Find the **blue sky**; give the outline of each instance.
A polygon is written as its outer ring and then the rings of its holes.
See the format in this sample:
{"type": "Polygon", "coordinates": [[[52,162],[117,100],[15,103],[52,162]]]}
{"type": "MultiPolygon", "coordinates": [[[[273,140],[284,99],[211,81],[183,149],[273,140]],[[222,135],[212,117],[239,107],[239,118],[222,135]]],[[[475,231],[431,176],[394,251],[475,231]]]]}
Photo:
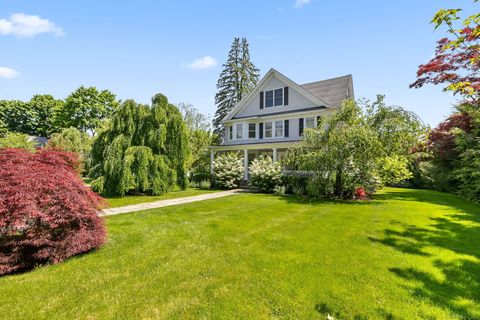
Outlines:
{"type": "Polygon", "coordinates": [[[299,84],[352,73],[356,98],[374,99],[377,93],[386,94],[388,104],[400,105],[415,112],[427,123],[435,125],[449,114],[456,99],[443,92],[440,87],[429,87],[417,90],[409,89],[408,84],[414,81],[417,65],[427,61],[433,53],[435,42],[445,34],[440,31],[434,32],[429,22],[433,14],[440,8],[461,7],[467,14],[479,9],[469,0],[412,0],[396,1],[374,0],[357,1],[293,0],[255,0],[205,1],[194,0],[164,1],[106,1],[0,0],[0,99],[18,99],[27,100],[35,93],[48,93],[62,99],[82,84],[112,91],[121,99],[131,98],[146,104],[155,93],[162,92],[174,103],[189,102],[205,113],[213,114],[215,110],[213,98],[216,92],[216,82],[234,36],[247,37],[250,43],[252,60],[264,75],[272,66],[299,84]]]}

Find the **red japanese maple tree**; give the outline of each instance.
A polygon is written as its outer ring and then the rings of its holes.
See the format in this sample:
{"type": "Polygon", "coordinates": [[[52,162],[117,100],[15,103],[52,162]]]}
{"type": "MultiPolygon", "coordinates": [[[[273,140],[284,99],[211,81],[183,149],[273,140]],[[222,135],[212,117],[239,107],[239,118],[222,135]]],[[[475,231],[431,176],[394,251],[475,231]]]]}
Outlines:
{"type": "Polygon", "coordinates": [[[23,149],[0,149],[0,275],[30,269],[37,265],[59,262],[71,256],[98,248],[104,243],[106,235],[103,220],[96,214],[102,203],[102,199],[84,185],[77,172],[78,160],[74,153],[55,151],[38,151],[34,153],[23,149]]]}
{"type": "Polygon", "coordinates": [[[480,13],[470,16],[464,20],[460,26],[455,27],[456,21],[460,20],[459,14],[461,9],[438,10],[432,21],[436,29],[442,26],[446,26],[449,36],[439,40],[436,48],[434,57],[428,62],[419,66],[417,73],[417,80],[409,86],[412,88],[419,88],[427,84],[446,84],[445,91],[451,91],[455,94],[461,94],[467,102],[478,105],[480,101],[480,76],[479,72],[480,66],[480,13]]]}

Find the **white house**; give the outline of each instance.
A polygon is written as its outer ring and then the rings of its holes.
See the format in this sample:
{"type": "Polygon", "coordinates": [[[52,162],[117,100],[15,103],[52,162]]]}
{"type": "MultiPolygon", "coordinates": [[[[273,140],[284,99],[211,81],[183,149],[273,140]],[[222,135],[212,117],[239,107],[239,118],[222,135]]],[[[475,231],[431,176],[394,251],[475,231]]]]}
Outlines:
{"type": "Polygon", "coordinates": [[[244,159],[244,179],[248,181],[248,165],[256,157],[260,155],[269,155],[276,161],[281,158],[289,147],[303,139],[303,132],[305,128],[315,127],[319,117],[333,114],[339,107],[344,99],[354,98],[353,83],[351,75],[304,84],[298,84],[274,69],[270,69],[254,89],[237,104],[223,120],[226,134],[222,145],[210,146],[212,163],[216,152],[242,151],[244,159]]]}

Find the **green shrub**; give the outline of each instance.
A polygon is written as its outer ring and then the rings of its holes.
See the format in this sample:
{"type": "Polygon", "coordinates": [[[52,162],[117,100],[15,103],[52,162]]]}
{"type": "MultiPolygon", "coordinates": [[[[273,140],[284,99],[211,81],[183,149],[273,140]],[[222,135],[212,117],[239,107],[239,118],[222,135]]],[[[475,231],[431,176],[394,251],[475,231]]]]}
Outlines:
{"type": "Polygon", "coordinates": [[[297,195],[306,195],[306,187],[309,176],[311,176],[311,173],[298,171],[291,171],[289,172],[285,172],[282,177],[282,184],[285,185],[286,193],[289,193],[297,195]]]}
{"type": "Polygon", "coordinates": [[[211,188],[211,181],[209,180],[202,180],[199,185],[200,189],[202,189],[207,190],[211,188]]]}
{"type": "Polygon", "coordinates": [[[273,190],[274,194],[279,195],[284,195],[286,192],[286,187],[281,185],[276,185],[278,186],[275,186],[273,190]]]}
{"type": "Polygon", "coordinates": [[[0,149],[3,148],[19,148],[31,150],[34,150],[34,143],[30,140],[28,135],[20,133],[9,132],[2,138],[0,138],[0,149]]]}
{"type": "Polygon", "coordinates": [[[241,160],[236,153],[228,153],[217,156],[213,163],[213,179],[215,185],[221,188],[225,188],[230,189],[238,187],[240,181],[242,180],[244,171],[242,158],[241,160]]]}
{"type": "Polygon", "coordinates": [[[47,146],[52,149],[65,151],[72,152],[76,153],[79,158],[81,162],[81,171],[89,172],[87,171],[90,170],[90,153],[93,139],[86,133],[82,132],[75,128],[71,127],[69,128],[65,128],[59,133],[54,133],[49,140],[47,146]]]}
{"type": "Polygon", "coordinates": [[[385,157],[379,160],[380,161],[379,170],[379,174],[381,179],[384,184],[389,184],[389,185],[398,183],[413,177],[412,173],[409,169],[409,161],[406,157],[398,155],[392,155],[394,156],[385,157]]]}
{"type": "Polygon", "coordinates": [[[249,167],[250,173],[250,185],[257,188],[263,192],[272,192],[275,186],[277,186],[281,181],[281,166],[279,162],[275,162],[269,157],[260,156],[260,157],[253,160],[249,167]]]}

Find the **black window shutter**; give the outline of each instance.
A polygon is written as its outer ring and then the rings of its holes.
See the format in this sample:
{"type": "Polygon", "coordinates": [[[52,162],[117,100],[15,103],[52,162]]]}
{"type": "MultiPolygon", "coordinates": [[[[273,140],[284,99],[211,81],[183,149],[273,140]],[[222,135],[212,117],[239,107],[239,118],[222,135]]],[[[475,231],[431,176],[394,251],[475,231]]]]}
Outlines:
{"type": "Polygon", "coordinates": [[[263,139],[263,123],[259,123],[259,139],[263,139]]]}
{"type": "Polygon", "coordinates": [[[321,118],[320,116],[317,116],[316,121],[317,127],[319,125],[321,118]]]}
{"type": "Polygon", "coordinates": [[[264,93],[262,90],[260,93],[260,109],[264,109],[264,93]]]}
{"type": "Polygon", "coordinates": [[[299,136],[303,135],[304,127],[304,118],[299,118],[299,136]]]}
{"type": "Polygon", "coordinates": [[[284,125],[284,137],[289,137],[289,120],[285,120],[284,125]]]}
{"type": "Polygon", "coordinates": [[[289,89],[288,87],[284,87],[284,105],[288,105],[289,99],[289,89]]]}

